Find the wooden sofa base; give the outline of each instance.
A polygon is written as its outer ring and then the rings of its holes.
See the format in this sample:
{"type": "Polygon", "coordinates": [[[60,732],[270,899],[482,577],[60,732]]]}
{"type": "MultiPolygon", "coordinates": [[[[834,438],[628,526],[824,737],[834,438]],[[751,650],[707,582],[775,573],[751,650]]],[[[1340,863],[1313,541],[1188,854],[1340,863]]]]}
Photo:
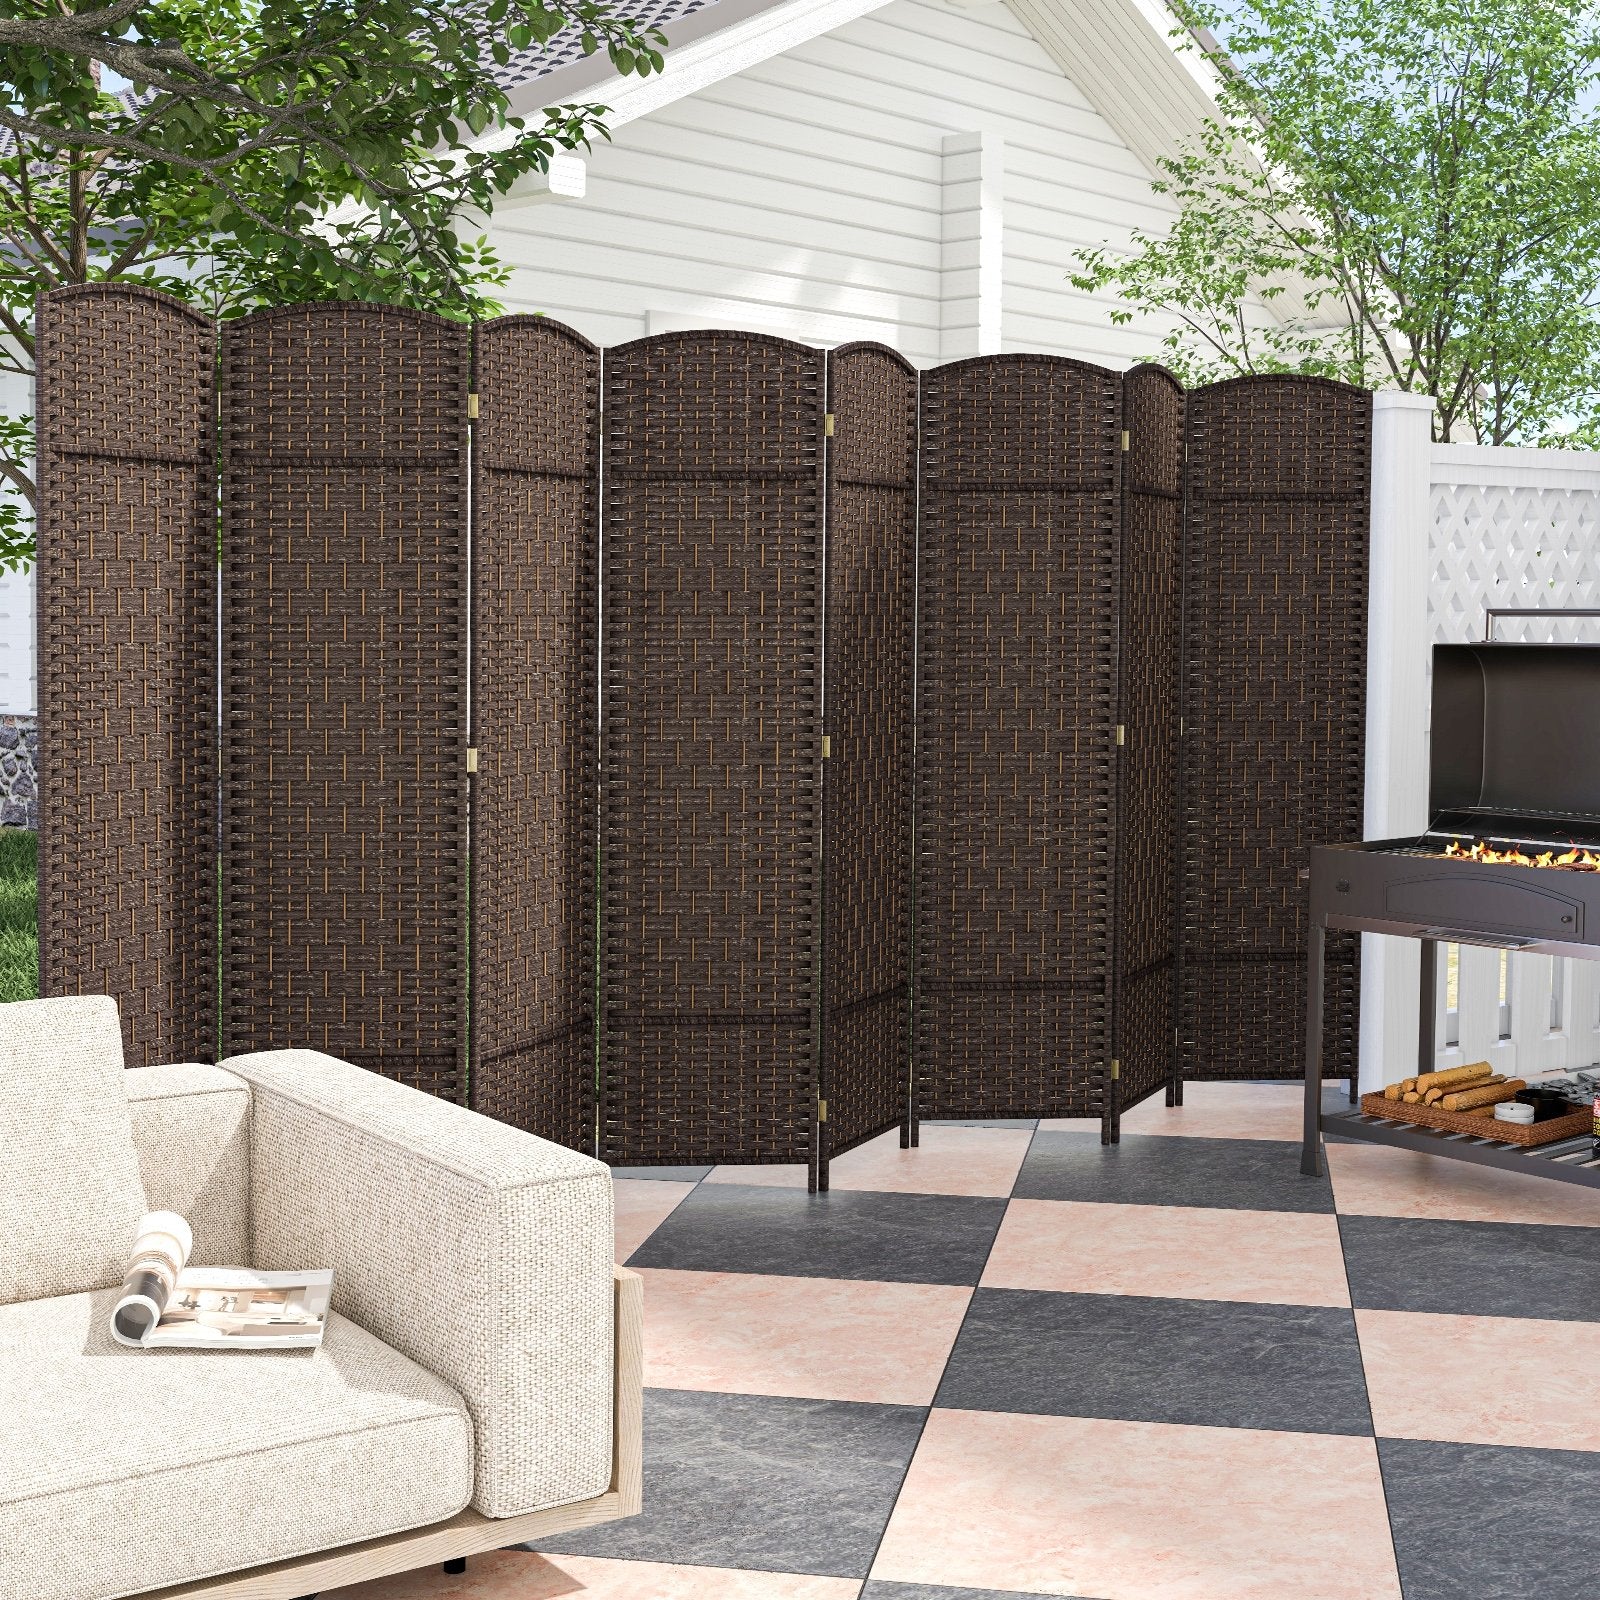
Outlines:
{"type": "Polygon", "coordinates": [[[615,1268],[615,1378],[613,1468],[611,1486],[596,1498],[509,1518],[491,1519],[469,1509],[441,1523],[200,1581],[144,1592],[136,1600],[296,1600],[312,1594],[636,1515],[642,1505],[642,1280],[634,1273],[615,1268]]]}

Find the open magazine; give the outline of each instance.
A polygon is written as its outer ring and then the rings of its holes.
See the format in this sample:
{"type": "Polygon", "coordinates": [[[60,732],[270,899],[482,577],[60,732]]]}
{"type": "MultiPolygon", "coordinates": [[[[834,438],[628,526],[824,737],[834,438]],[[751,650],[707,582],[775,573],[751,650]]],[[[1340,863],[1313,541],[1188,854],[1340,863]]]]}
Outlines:
{"type": "Polygon", "coordinates": [[[194,1242],[186,1220],[173,1212],[154,1212],[143,1217],[126,1272],[123,1292],[112,1314],[112,1335],[120,1344],[149,1348],[166,1347],[250,1349],[304,1348],[320,1345],[331,1299],[331,1271],[265,1273],[243,1268],[187,1268],[194,1242]]]}

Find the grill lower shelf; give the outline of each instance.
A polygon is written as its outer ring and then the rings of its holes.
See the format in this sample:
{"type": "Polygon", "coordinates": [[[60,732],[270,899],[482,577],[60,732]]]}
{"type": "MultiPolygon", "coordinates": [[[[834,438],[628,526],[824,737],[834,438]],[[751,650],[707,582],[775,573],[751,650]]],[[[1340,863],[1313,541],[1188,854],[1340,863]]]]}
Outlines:
{"type": "Polygon", "coordinates": [[[1359,1109],[1346,1113],[1325,1113],[1320,1117],[1323,1135],[1331,1139],[1348,1139],[1411,1149],[1510,1171],[1600,1188],[1600,1160],[1594,1159],[1591,1133],[1530,1147],[1404,1121],[1359,1109]]]}
{"type": "Polygon", "coordinates": [[[1361,1096],[1362,1113],[1381,1119],[1399,1121],[1514,1145],[1530,1147],[1592,1134],[1593,1114],[1589,1108],[1575,1108],[1570,1115],[1532,1124],[1497,1122],[1492,1118],[1473,1117],[1432,1106],[1389,1101],[1379,1092],[1361,1096]]]}

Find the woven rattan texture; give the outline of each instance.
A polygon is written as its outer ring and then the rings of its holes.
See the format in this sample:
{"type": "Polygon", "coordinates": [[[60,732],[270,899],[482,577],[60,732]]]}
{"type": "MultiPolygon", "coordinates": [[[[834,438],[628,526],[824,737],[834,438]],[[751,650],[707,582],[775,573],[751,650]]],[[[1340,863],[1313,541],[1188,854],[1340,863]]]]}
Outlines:
{"type": "Polygon", "coordinates": [[[1159,367],[1138,367],[1123,379],[1123,425],[1128,440],[1123,459],[1120,690],[1118,719],[1125,729],[1119,784],[1116,1048],[1121,1070],[1116,1091],[1119,1105],[1128,1105],[1171,1083],[1175,1069],[1176,845],[1178,593],[1178,562],[1182,525],[1183,391],[1173,376],[1159,367]]]}
{"type": "MultiPolygon", "coordinates": [[[[1180,798],[1180,1065],[1186,1079],[1281,1077],[1296,1070],[1305,996],[1306,894],[1297,876],[1312,845],[1361,838],[1372,401],[1369,393],[1324,380],[1274,377],[1233,380],[1188,396],[1188,465],[1184,568],[1182,672],[1184,729],[1180,798]]],[[[1328,940],[1326,1076],[1347,1077],[1355,1068],[1358,992],[1356,943],[1351,935],[1328,940]]]]}
{"type": "Polygon", "coordinates": [[[213,476],[214,331],[209,321],[165,296],[135,288],[94,286],[54,292],[41,298],[38,320],[40,823],[41,992],[47,995],[107,993],[119,1003],[128,1066],[214,1058],[216,1047],[215,839],[216,835],[216,557],[213,476]]]}
{"type": "Polygon", "coordinates": [[[420,313],[348,302],[287,308],[229,322],[223,334],[223,792],[224,1045],[229,1054],[286,1046],[316,1049],[451,1098],[465,1095],[467,555],[467,401],[470,347],[466,327],[420,313]]]}
{"type": "Polygon", "coordinates": [[[1075,362],[1038,356],[998,356],[957,363],[923,373],[918,600],[915,1110],[922,1117],[1104,1115],[1110,1061],[1116,752],[1115,745],[1120,387],[1117,375],[1075,362]]]}
{"type": "Polygon", "coordinates": [[[827,525],[826,724],[832,751],[824,766],[824,912],[822,1092],[829,1119],[821,1128],[824,1157],[903,1121],[908,1107],[909,1015],[910,781],[916,517],[917,378],[909,363],[882,345],[840,346],[829,357],[828,396],[835,429],[828,448],[827,525]]]}
{"type": "Polygon", "coordinates": [[[473,742],[478,752],[473,824],[473,1054],[470,1095],[476,1109],[565,1145],[592,1151],[594,1144],[594,912],[599,405],[599,352],[578,334],[544,317],[507,317],[480,327],[475,345],[480,412],[474,432],[474,519],[473,742]]]}
{"type": "Polygon", "coordinates": [[[817,352],[783,341],[728,332],[656,336],[605,353],[600,1154],[611,1163],[813,1160],[820,923],[823,367],[817,352]]]}

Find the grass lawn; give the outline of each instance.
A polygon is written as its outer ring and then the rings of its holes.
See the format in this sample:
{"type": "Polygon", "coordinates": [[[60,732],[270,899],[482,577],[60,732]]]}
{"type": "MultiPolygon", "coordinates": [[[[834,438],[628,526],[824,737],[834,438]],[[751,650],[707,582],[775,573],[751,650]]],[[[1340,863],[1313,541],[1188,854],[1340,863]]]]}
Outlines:
{"type": "Polygon", "coordinates": [[[30,831],[3,827],[0,831],[0,1002],[30,999],[38,996],[37,856],[36,835],[30,831]]]}

